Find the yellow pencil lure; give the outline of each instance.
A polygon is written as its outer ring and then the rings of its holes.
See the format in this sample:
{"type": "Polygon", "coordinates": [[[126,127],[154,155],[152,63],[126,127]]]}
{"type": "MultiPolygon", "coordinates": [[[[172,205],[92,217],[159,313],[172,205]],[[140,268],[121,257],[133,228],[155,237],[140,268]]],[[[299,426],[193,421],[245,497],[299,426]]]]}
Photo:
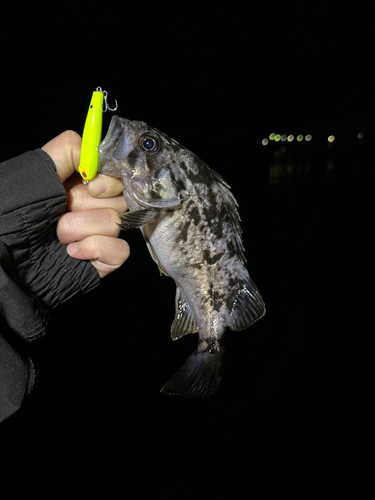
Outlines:
{"type": "Polygon", "coordinates": [[[114,112],[117,108],[117,100],[115,109],[109,108],[107,104],[107,92],[98,87],[93,93],[87,115],[82,138],[79,172],[82,177],[84,184],[86,184],[96,176],[98,168],[99,156],[98,147],[101,141],[102,129],[102,114],[109,109],[114,112]]]}

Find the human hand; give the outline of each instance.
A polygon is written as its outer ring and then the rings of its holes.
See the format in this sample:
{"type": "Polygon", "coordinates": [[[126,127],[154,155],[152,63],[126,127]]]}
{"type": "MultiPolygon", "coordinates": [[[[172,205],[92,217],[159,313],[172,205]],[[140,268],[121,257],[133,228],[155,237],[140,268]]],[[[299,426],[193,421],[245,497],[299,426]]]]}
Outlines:
{"type": "Polygon", "coordinates": [[[116,222],[121,222],[117,214],[126,211],[128,207],[122,194],[124,188],[120,180],[109,176],[99,175],[86,186],[82,184],[82,180],[74,171],[78,171],[80,155],[81,139],[79,135],[72,131],[66,131],[53,139],[41,148],[51,157],[55,164],[58,177],[63,184],[68,194],[67,211],[59,220],[57,226],[57,237],[63,244],[67,244],[67,250],[70,256],[82,260],[89,260],[102,278],[118,268],[126,261],[130,253],[129,245],[123,240],[118,238],[120,229],[116,222]]]}

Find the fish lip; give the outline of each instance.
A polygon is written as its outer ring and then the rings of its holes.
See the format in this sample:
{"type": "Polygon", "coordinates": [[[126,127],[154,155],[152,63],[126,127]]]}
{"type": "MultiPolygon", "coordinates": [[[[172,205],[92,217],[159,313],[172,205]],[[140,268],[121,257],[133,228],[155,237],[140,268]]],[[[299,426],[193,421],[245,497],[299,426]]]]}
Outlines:
{"type": "Polygon", "coordinates": [[[102,142],[102,144],[107,143],[110,139],[112,137],[113,133],[118,121],[119,121],[119,116],[117,115],[113,115],[115,116],[112,116],[106,135],[102,142]]]}
{"type": "Polygon", "coordinates": [[[100,157],[100,165],[103,165],[105,161],[112,157],[117,148],[123,134],[125,127],[125,120],[115,114],[111,119],[108,130],[103,140],[100,144],[98,148],[99,153],[100,157]]]}

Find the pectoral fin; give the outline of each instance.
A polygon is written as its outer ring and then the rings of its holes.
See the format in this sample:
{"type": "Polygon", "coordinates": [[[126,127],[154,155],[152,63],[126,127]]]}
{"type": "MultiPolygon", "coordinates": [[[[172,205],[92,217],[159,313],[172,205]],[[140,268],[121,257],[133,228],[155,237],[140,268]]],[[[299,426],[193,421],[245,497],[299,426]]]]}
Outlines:
{"type": "Polygon", "coordinates": [[[151,209],[144,209],[137,211],[129,211],[124,213],[120,215],[121,223],[120,225],[121,229],[126,230],[135,229],[140,227],[149,222],[153,219],[159,214],[159,210],[151,209]]]}

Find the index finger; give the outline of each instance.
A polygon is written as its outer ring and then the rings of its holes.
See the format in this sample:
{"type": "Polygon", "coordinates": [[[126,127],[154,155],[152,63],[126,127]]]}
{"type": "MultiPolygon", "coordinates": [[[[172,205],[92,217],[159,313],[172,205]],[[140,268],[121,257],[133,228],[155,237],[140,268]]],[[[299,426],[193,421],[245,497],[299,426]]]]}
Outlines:
{"type": "MultiPolygon", "coordinates": [[[[124,196],[121,194],[110,198],[100,197],[99,198],[91,196],[88,191],[87,187],[78,180],[78,184],[74,185],[71,189],[67,190],[68,195],[67,206],[67,210],[72,212],[73,211],[86,210],[102,208],[111,208],[115,210],[119,213],[123,213],[127,211],[128,208],[124,196]]],[[[66,186],[66,182],[63,184],[66,186]]]]}
{"type": "Polygon", "coordinates": [[[80,155],[81,141],[81,137],[74,131],[69,130],[62,133],[50,141],[41,148],[43,150],[51,157],[55,164],[57,174],[61,182],[64,182],[74,171],[78,169],[80,155]]]}
{"type": "Polygon", "coordinates": [[[122,184],[121,180],[114,177],[102,174],[98,174],[88,185],[88,191],[90,195],[96,198],[103,198],[114,197],[122,193],[124,189],[124,185],[122,184]]]}

